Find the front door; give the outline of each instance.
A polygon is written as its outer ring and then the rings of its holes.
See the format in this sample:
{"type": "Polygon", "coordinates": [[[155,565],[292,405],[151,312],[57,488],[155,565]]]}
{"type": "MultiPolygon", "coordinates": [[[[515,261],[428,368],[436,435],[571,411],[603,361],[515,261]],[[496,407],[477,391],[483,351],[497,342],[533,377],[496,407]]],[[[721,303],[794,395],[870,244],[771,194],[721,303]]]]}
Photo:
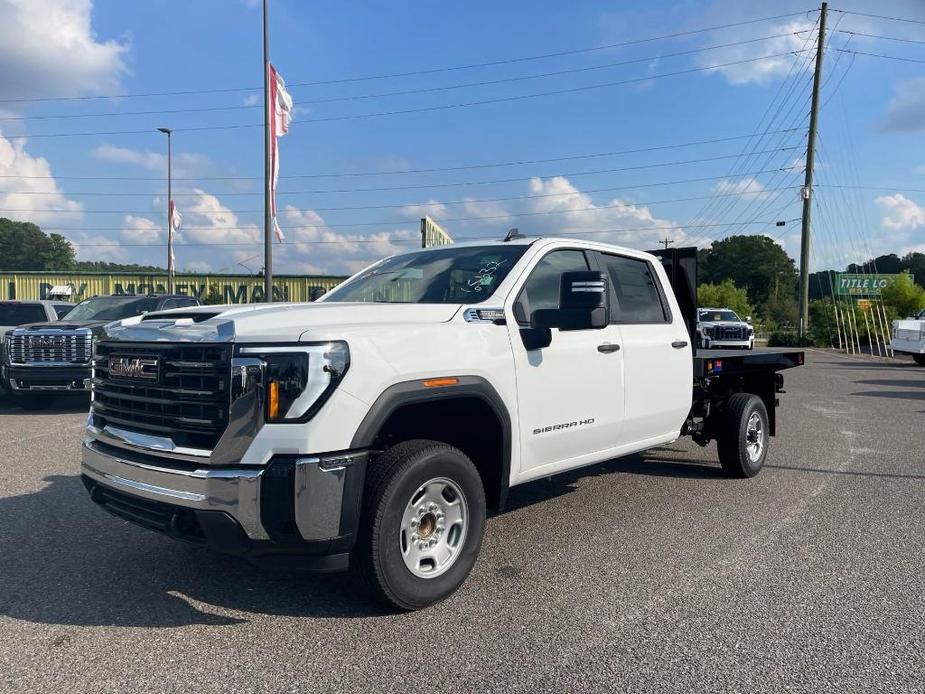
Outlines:
{"type": "Polygon", "coordinates": [[[508,323],[515,364],[521,444],[521,475],[527,479],[592,462],[600,453],[616,446],[619,429],[623,415],[623,353],[620,347],[620,325],[610,325],[603,329],[564,331],[552,328],[552,342],[545,348],[527,350],[519,330],[529,325],[531,311],[559,307],[560,279],[563,272],[589,269],[589,256],[580,249],[556,249],[542,256],[528,273],[521,289],[515,293],[510,313],[517,319],[508,323]]]}

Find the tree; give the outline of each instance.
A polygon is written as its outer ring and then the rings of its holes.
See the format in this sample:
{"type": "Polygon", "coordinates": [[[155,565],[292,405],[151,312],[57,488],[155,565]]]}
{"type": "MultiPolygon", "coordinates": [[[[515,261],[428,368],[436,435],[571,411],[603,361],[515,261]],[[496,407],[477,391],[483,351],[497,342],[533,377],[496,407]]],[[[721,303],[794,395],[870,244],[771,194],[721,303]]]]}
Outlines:
{"type": "Polygon", "coordinates": [[[911,252],[902,257],[902,269],[910,272],[913,276],[915,283],[922,287],[925,287],[925,253],[919,252],[911,252]]]}
{"type": "Polygon", "coordinates": [[[796,292],[797,271],[794,262],[774,240],[764,235],[736,235],[716,242],[700,253],[700,280],[711,284],[730,278],[737,287],[745,287],[751,304],[763,312],[768,303],[787,304],[795,298],[796,292]]]}
{"type": "Polygon", "coordinates": [[[881,290],[881,299],[894,317],[903,318],[918,314],[925,306],[925,289],[915,284],[909,272],[903,272],[899,277],[881,290]]]}
{"type": "Polygon", "coordinates": [[[63,236],[56,234],[46,235],[37,225],[27,222],[19,222],[0,217],[0,248],[3,254],[0,264],[4,269],[14,271],[60,271],[73,270],[75,263],[75,255],[73,247],[63,236]]]}
{"type": "Polygon", "coordinates": [[[746,290],[735,286],[731,279],[727,279],[717,284],[708,283],[699,285],[697,289],[698,299],[698,305],[702,307],[729,308],[736,312],[742,318],[752,316],[754,312],[749,302],[746,290]]]}

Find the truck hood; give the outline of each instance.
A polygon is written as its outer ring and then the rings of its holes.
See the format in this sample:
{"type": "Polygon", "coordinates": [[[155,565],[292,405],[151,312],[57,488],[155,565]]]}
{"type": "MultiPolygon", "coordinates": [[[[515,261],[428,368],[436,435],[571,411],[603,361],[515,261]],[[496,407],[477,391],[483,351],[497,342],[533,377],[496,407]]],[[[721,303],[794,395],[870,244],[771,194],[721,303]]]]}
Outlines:
{"type": "MultiPolygon", "coordinates": [[[[91,328],[95,331],[108,323],[113,322],[109,320],[73,321],[59,320],[61,321],[51,321],[34,323],[18,326],[18,328],[29,330],[55,329],[66,330],[72,330],[80,328],[91,328]]],[[[16,328],[8,328],[5,330],[11,330],[16,328]]]]}
{"type": "Polygon", "coordinates": [[[709,327],[752,327],[751,325],[743,321],[701,321],[697,323],[698,328],[709,327]]]}
{"type": "Polygon", "coordinates": [[[333,339],[339,329],[387,324],[392,325],[415,325],[447,322],[460,310],[461,304],[398,304],[376,303],[317,302],[313,303],[292,303],[208,306],[147,314],[141,322],[129,321],[122,324],[136,323],[140,331],[167,321],[176,322],[178,329],[184,319],[192,319],[199,332],[224,323],[233,322],[235,341],[255,341],[262,340],[283,341],[312,340],[314,333],[326,333],[319,339],[333,339]]]}

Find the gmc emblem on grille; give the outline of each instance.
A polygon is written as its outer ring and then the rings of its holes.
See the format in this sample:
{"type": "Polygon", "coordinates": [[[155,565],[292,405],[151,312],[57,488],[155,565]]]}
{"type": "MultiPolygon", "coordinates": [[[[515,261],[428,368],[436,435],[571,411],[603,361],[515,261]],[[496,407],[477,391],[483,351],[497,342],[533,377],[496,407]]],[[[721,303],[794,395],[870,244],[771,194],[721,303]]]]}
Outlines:
{"type": "Polygon", "coordinates": [[[154,358],[110,357],[108,363],[108,368],[110,377],[115,377],[133,379],[139,379],[156,380],[158,376],[158,360],[154,358]]]}

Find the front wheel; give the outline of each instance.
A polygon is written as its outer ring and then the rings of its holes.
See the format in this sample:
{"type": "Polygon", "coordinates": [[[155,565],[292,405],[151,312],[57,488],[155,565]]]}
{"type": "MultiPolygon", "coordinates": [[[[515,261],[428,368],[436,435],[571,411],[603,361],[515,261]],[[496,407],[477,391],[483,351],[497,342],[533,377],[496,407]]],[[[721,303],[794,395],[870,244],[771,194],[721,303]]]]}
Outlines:
{"type": "Polygon", "coordinates": [[[769,427],[767,410],[762,399],[751,393],[737,393],[731,396],[721,417],[717,434],[717,446],[720,463],[729,476],[746,478],[755,476],[762,468],[766,458],[769,441],[769,427]]]}
{"type": "Polygon", "coordinates": [[[912,354],[914,362],[919,365],[925,366],[925,354],[912,354]]]}
{"type": "Polygon", "coordinates": [[[471,460],[459,449],[444,443],[428,440],[413,440],[397,444],[371,463],[366,482],[363,513],[355,556],[369,584],[379,598],[403,610],[421,609],[446,598],[458,589],[468,576],[478,556],[485,524],[486,504],[481,477],[471,460]]]}

